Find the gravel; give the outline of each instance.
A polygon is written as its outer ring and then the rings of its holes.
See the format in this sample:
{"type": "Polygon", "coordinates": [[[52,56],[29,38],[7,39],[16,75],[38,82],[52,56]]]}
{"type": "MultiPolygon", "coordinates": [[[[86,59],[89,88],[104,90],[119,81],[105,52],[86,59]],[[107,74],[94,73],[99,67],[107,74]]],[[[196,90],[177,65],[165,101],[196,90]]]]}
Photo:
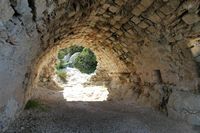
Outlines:
{"type": "Polygon", "coordinates": [[[38,108],[39,109],[24,110],[18,118],[13,123],[5,133],[197,133],[188,125],[180,121],[176,121],[168,118],[161,113],[149,108],[141,107],[133,103],[127,102],[113,102],[109,101],[99,102],[67,102],[64,100],[46,100],[41,101],[45,110],[38,108]]]}

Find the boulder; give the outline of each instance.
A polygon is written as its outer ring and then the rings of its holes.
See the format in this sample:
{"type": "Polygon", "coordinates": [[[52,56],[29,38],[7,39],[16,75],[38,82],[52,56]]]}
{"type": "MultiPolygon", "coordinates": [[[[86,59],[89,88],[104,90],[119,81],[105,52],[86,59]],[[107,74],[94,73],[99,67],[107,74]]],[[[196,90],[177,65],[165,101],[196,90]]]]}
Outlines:
{"type": "Polygon", "coordinates": [[[67,62],[69,62],[70,58],[70,54],[68,54],[64,56],[63,60],[67,62]]]}
{"type": "Polygon", "coordinates": [[[80,54],[80,52],[77,52],[75,53],[70,57],[69,62],[70,64],[74,64],[76,59],[80,54]]]}

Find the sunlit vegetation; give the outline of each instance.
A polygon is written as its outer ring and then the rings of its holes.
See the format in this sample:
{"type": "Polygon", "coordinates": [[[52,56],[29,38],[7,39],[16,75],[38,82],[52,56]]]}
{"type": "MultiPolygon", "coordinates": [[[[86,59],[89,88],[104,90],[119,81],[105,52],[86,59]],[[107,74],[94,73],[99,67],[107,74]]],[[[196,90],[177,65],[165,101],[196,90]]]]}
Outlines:
{"type": "Polygon", "coordinates": [[[72,47],[64,49],[61,49],[58,53],[58,58],[57,62],[55,66],[57,75],[62,79],[65,79],[63,78],[67,77],[67,73],[66,76],[63,71],[60,70],[67,68],[65,67],[70,67],[79,69],[80,71],[80,72],[89,74],[94,72],[96,69],[97,64],[96,57],[92,51],[88,48],[85,48],[81,46],[72,46],[72,47]]]}

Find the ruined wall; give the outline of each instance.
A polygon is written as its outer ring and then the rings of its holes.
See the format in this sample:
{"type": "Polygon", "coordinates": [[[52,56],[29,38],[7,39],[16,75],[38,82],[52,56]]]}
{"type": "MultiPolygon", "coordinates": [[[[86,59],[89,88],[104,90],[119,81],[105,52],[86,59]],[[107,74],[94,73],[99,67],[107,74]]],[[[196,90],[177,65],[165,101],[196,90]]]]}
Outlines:
{"type": "Polygon", "coordinates": [[[36,26],[32,19],[31,9],[29,7],[27,1],[21,1],[16,3],[12,1],[12,5],[9,0],[1,0],[0,3],[0,131],[14,118],[16,114],[21,108],[24,102],[25,93],[29,78],[30,74],[29,73],[32,65],[32,61],[40,51],[40,37],[37,31],[36,26]]]}
{"type": "MultiPolygon", "coordinates": [[[[167,110],[168,98],[170,101],[169,110],[175,110],[173,114],[181,112],[182,108],[176,109],[177,105],[182,101],[174,102],[175,90],[179,92],[184,91],[191,96],[198,88],[199,79],[197,71],[196,63],[190,51],[193,47],[188,46],[188,42],[192,39],[198,38],[200,34],[199,0],[0,0],[0,86],[0,130],[4,129],[10,121],[14,118],[16,113],[21,109],[25,101],[31,97],[31,94],[34,90],[35,82],[44,65],[49,63],[45,59],[53,58],[58,48],[68,46],[74,42],[78,42],[92,49],[97,56],[102,69],[106,71],[110,78],[109,86],[110,90],[110,99],[117,100],[131,99],[143,104],[160,108],[167,110]]],[[[200,122],[196,119],[196,123],[200,122]]]]}

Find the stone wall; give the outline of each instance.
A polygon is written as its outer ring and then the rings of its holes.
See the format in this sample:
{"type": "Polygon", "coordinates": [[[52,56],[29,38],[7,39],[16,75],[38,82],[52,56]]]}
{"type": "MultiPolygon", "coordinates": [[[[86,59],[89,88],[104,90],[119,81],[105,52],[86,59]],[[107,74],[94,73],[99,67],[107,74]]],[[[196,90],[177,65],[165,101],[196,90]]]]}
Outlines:
{"type": "Polygon", "coordinates": [[[114,100],[130,99],[138,101],[140,103],[163,108],[166,110],[166,106],[170,95],[174,90],[185,91],[192,93],[198,89],[199,78],[196,64],[190,50],[195,51],[188,44],[190,40],[197,39],[200,34],[200,17],[199,0],[0,0],[0,7],[0,79],[0,130],[4,129],[8,124],[22,108],[27,99],[29,99],[36,85],[38,76],[41,71],[43,66],[48,63],[48,59],[53,58],[59,48],[67,47],[76,43],[90,48],[94,51],[98,58],[99,63],[102,69],[105,70],[110,77],[110,98],[114,100]]]}
{"type": "Polygon", "coordinates": [[[37,55],[40,51],[40,36],[37,31],[35,22],[33,22],[32,17],[31,10],[28,6],[28,1],[18,1],[17,3],[13,2],[11,3],[7,0],[1,0],[0,3],[0,115],[0,131],[6,127],[10,120],[14,119],[16,114],[22,107],[25,101],[24,99],[25,95],[26,88],[29,80],[31,67],[33,62],[32,61],[37,55]]]}

